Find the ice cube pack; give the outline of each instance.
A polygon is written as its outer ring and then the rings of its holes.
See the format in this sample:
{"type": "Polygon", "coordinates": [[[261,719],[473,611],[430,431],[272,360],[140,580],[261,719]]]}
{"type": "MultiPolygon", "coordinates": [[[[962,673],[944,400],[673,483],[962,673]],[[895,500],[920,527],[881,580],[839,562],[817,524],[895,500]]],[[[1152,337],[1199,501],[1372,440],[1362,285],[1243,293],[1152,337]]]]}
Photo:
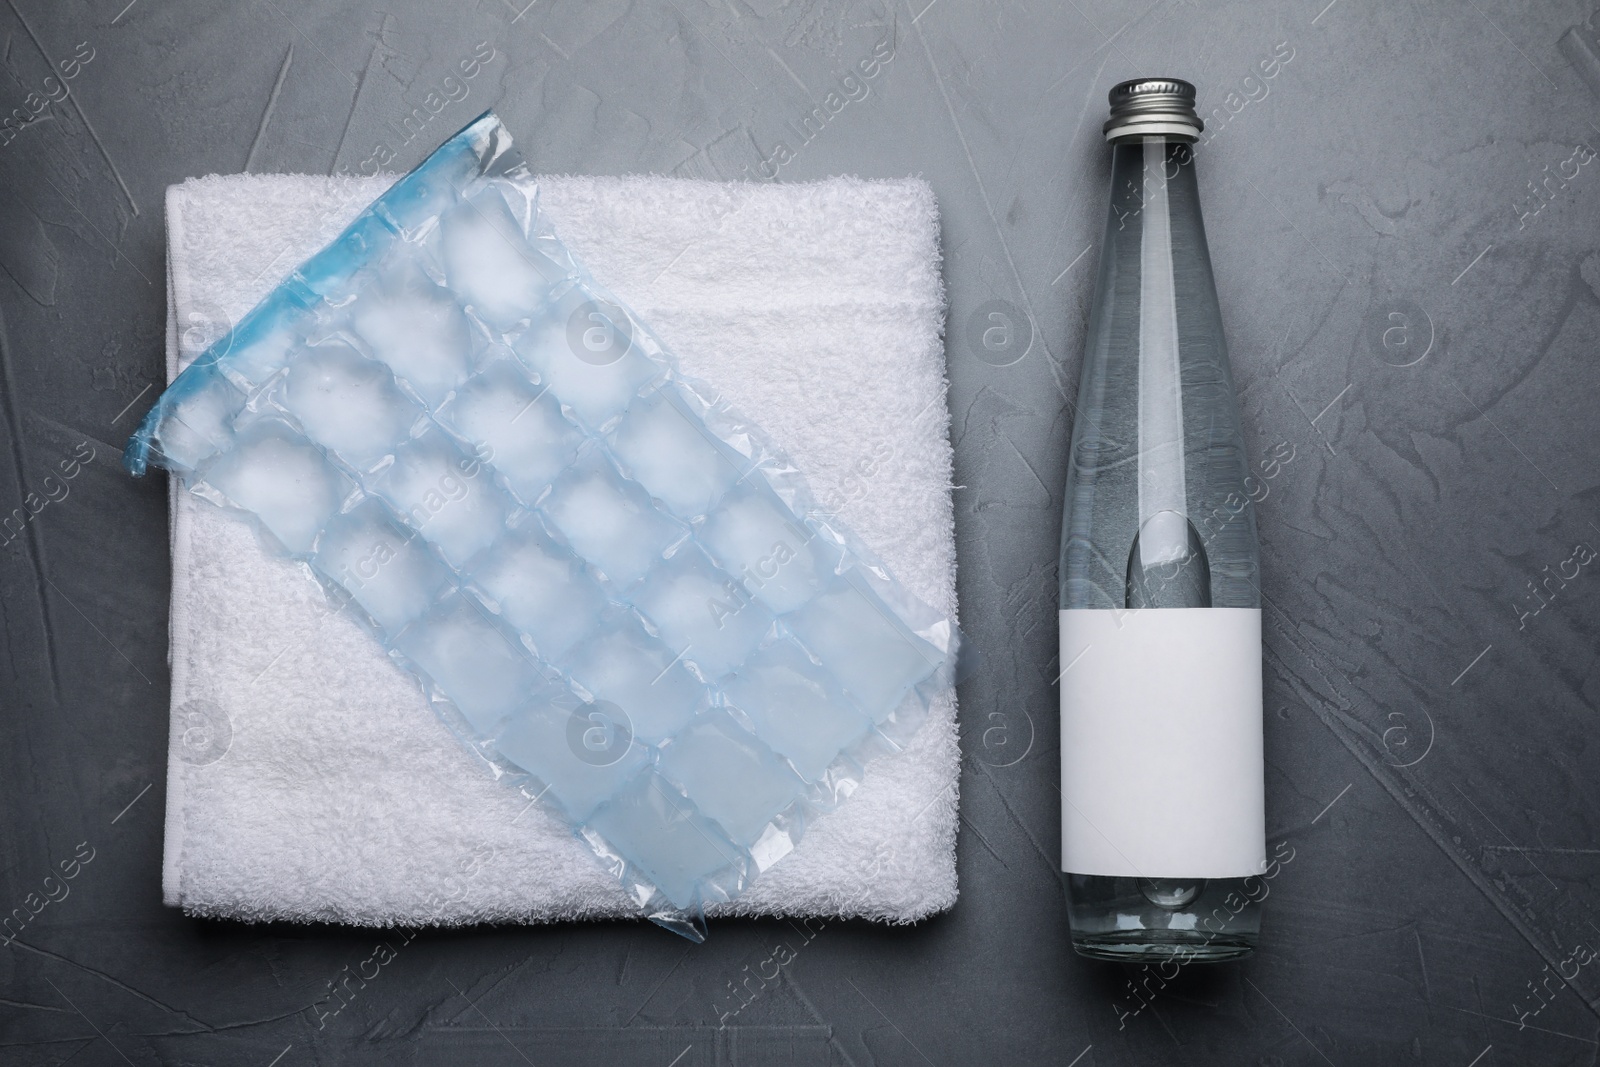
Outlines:
{"type": "Polygon", "coordinates": [[[647,326],[590,280],[539,214],[536,183],[492,112],[475,120],[371,205],[336,240],[301,266],[175,380],[142,423],[126,450],[131,472],[165,466],[199,497],[249,517],[270,549],[301,562],[421,685],[436,713],[494,774],[561,814],[653,920],[696,940],[704,936],[703,905],[731,899],[795,847],[809,820],[847,799],[872,756],[898,748],[918,726],[928,699],[952,682],[958,637],[951,621],[911,597],[849,531],[816,504],[795,466],[705,384],[686,378],[647,326]]]}

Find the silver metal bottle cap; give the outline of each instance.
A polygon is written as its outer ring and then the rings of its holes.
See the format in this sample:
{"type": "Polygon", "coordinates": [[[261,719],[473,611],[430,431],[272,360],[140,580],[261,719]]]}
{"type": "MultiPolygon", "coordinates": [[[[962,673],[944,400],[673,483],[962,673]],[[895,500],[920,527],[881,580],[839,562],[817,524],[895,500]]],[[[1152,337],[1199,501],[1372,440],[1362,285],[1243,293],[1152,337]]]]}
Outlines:
{"type": "Polygon", "coordinates": [[[1123,82],[1112,88],[1108,95],[1112,113],[1102,128],[1107,141],[1150,135],[1194,142],[1204,127],[1195,110],[1196,89],[1193,85],[1180,79],[1143,78],[1123,82]]]}

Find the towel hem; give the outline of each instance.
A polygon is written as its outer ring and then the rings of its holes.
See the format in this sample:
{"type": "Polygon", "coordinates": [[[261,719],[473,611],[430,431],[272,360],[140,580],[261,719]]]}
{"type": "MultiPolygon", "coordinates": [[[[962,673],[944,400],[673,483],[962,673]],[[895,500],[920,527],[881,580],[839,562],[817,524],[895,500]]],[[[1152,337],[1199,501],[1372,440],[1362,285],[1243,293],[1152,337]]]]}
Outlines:
{"type": "MultiPolygon", "coordinates": [[[[190,560],[187,518],[179,504],[180,486],[175,478],[168,478],[169,550],[172,562],[171,579],[168,662],[171,675],[167,772],[167,799],[162,868],[162,895],[165,906],[182,905],[181,878],[185,823],[184,777],[179,761],[173,759],[175,734],[179,727],[177,712],[187,693],[189,669],[185,657],[179,655],[179,636],[188,626],[190,560]]],[[[168,383],[177,376],[179,355],[177,313],[179,305],[174,264],[182,242],[181,186],[169,186],[165,200],[168,242],[166,275],[168,302],[165,363],[168,383]]]]}

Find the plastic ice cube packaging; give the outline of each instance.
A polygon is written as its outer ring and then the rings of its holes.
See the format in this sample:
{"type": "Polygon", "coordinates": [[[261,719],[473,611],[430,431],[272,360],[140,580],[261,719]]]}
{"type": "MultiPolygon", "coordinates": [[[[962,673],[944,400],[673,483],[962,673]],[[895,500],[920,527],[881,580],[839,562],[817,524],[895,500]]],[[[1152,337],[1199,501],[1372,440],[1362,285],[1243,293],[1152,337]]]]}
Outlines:
{"type": "Polygon", "coordinates": [[[958,636],[952,622],[909,595],[851,533],[818,507],[794,465],[704,384],[686,377],[645,324],[589,279],[539,214],[536,183],[497,117],[486,112],[383,194],[331,244],[303,264],[172,383],[129,442],[125,463],[135,475],[157,463],[200,497],[249,517],[270,549],[302,562],[422,686],[435,711],[495,774],[564,816],[654,921],[699,941],[705,904],[731,899],[794,848],[809,819],[846,799],[874,755],[897,749],[919,725],[930,698],[952,683],[958,636]]]}

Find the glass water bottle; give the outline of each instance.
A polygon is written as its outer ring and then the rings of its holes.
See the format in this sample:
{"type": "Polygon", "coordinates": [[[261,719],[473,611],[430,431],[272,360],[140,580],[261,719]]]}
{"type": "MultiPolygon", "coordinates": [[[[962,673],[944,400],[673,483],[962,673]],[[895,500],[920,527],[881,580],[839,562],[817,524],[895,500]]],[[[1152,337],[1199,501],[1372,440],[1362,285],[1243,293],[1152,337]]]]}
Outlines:
{"type": "Polygon", "coordinates": [[[1080,383],[1066,487],[1060,561],[1063,870],[1073,946],[1080,954],[1107,959],[1223,960],[1249,954],[1257,940],[1265,870],[1258,548],[1240,426],[1200,208],[1191,147],[1203,125],[1194,110],[1194,86],[1177,79],[1139,79],[1113,87],[1105,135],[1112,147],[1111,196],[1080,383]]]}

